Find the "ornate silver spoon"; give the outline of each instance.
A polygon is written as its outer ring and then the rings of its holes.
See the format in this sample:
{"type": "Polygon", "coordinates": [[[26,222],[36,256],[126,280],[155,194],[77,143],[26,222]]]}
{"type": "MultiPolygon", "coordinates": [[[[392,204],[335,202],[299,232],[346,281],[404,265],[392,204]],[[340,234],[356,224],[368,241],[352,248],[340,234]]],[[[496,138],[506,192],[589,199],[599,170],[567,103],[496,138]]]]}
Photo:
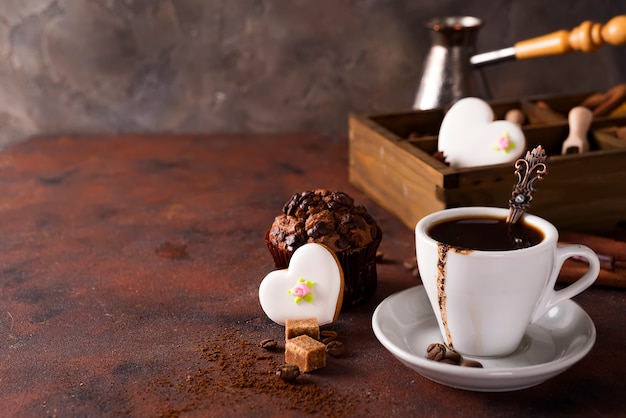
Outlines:
{"type": "Polygon", "coordinates": [[[518,159],[515,163],[515,172],[518,178],[518,182],[513,188],[512,195],[509,201],[509,212],[506,221],[509,224],[515,224],[522,216],[531,204],[533,199],[533,194],[535,190],[534,185],[537,180],[541,180],[547,174],[548,170],[546,162],[547,158],[545,152],[540,145],[531,151],[527,151],[524,159],[518,159]]]}

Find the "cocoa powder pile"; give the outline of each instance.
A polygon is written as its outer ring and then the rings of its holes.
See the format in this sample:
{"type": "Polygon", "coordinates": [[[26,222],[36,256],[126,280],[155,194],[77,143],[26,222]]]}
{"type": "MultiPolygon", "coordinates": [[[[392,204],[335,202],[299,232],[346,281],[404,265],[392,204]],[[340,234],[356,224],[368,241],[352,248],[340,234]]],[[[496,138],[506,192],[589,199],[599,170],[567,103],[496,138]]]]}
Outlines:
{"type": "Polygon", "coordinates": [[[149,386],[149,391],[160,398],[167,400],[167,407],[161,409],[156,415],[164,417],[175,417],[196,411],[206,411],[215,409],[215,405],[238,408],[234,413],[254,413],[255,409],[266,408],[270,405],[275,409],[274,413],[280,411],[296,414],[310,414],[333,417],[354,414],[357,410],[362,413],[366,399],[354,394],[339,394],[324,383],[324,379],[332,379],[332,376],[315,376],[304,374],[292,382],[286,382],[276,375],[276,371],[284,362],[284,350],[281,346],[273,350],[268,350],[261,347],[258,342],[253,342],[238,335],[237,330],[222,335],[206,339],[197,344],[197,352],[200,360],[198,369],[185,375],[156,378],[149,386]]]}

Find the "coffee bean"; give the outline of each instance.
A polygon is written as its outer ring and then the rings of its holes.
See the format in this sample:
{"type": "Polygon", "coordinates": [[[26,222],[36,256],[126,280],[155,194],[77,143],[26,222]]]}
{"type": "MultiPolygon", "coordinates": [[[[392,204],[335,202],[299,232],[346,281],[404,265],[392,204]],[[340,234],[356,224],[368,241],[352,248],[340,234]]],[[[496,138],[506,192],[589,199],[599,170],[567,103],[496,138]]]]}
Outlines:
{"type": "Polygon", "coordinates": [[[345,351],[343,343],[339,341],[335,340],[333,340],[326,345],[326,352],[330,355],[334,357],[338,357],[342,355],[343,355],[344,351],[345,351]]]}
{"type": "Polygon", "coordinates": [[[483,367],[481,363],[477,361],[463,359],[462,355],[454,350],[449,348],[445,344],[439,343],[432,343],[427,348],[426,358],[435,361],[442,363],[466,367],[482,368],[483,367]]]}
{"type": "Polygon", "coordinates": [[[330,330],[321,330],[320,332],[320,336],[324,338],[333,338],[333,339],[337,338],[338,334],[336,331],[330,330]]]}
{"type": "Polygon", "coordinates": [[[440,343],[433,343],[428,346],[426,352],[426,358],[430,360],[437,361],[441,361],[445,356],[447,350],[445,345],[440,343]]]}
{"type": "Polygon", "coordinates": [[[462,356],[457,352],[453,350],[448,350],[445,355],[445,359],[448,359],[454,362],[454,364],[460,364],[460,363],[462,360],[462,356]]]}
{"type": "Polygon", "coordinates": [[[281,366],[277,369],[276,374],[278,376],[283,380],[287,382],[293,381],[300,375],[300,371],[297,365],[286,364],[281,366]]]}
{"type": "Polygon", "coordinates": [[[480,362],[472,360],[463,360],[462,362],[461,360],[460,366],[464,367],[483,368],[482,364],[480,362]]]}
{"type": "Polygon", "coordinates": [[[320,340],[323,344],[327,345],[336,339],[333,337],[325,337],[327,338],[323,338],[320,340]]]}
{"type": "Polygon", "coordinates": [[[262,340],[259,345],[263,348],[267,350],[272,350],[276,348],[277,346],[277,341],[273,339],[269,338],[262,340]]]}

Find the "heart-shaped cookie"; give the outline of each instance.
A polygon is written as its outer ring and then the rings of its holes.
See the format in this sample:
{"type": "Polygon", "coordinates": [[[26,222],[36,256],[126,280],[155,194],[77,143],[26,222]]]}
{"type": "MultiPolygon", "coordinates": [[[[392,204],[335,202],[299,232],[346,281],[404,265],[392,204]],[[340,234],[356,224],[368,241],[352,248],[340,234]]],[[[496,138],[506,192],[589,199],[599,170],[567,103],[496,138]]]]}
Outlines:
{"type": "Polygon", "coordinates": [[[503,120],[494,121],[493,111],[489,104],[479,98],[469,97],[458,101],[449,109],[441,123],[438,140],[438,148],[444,155],[447,163],[453,168],[471,167],[511,162],[516,160],[522,156],[526,147],[525,135],[520,127],[515,123],[503,120]]]}
{"type": "Polygon", "coordinates": [[[343,271],[335,254],[323,245],[315,243],[309,243],[298,248],[293,254],[287,269],[273,271],[266,275],[259,287],[259,298],[262,309],[271,320],[281,325],[285,325],[285,320],[290,319],[317,318],[319,325],[333,323],[338,317],[342,305],[344,284],[343,271]]]}

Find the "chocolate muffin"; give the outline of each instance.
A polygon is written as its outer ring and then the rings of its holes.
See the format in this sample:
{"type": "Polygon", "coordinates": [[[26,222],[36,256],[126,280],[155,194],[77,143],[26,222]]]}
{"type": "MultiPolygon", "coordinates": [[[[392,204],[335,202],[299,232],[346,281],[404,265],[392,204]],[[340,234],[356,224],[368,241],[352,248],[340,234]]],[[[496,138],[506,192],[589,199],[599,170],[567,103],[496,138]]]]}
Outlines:
{"type": "Polygon", "coordinates": [[[368,300],[377,287],[376,252],[382,238],[382,232],[374,220],[363,206],[354,204],[354,200],[344,192],[318,189],[294,194],[283,206],[282,214],[276,217],[272,225],[266,234],[266,242],[278,269],[287,268],[293,252],[302,245],[313,242],[325,245],[335,253],[339,260],[344,274],[344,297],[342,306],[345,308],[357,305],[368,300]]]}

